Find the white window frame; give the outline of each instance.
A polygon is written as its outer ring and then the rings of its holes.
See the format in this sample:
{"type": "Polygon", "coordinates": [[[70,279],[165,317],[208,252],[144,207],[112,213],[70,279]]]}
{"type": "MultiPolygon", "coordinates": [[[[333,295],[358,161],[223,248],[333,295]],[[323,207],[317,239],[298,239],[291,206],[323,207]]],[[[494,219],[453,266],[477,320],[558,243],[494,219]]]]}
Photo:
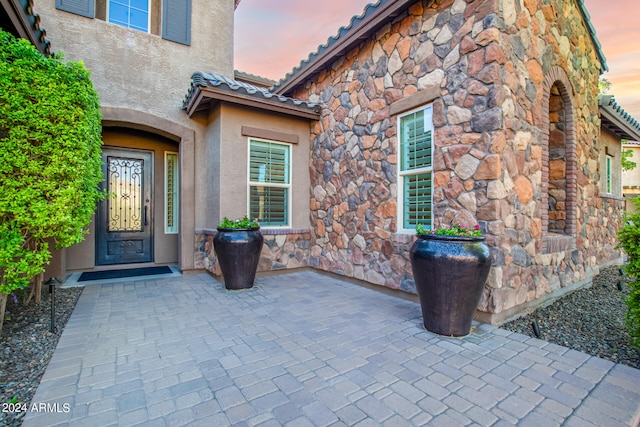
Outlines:
{"type": "Polygon", "coordinates": [[[292,212],[292,168],[293,164],[292,155],[292,148],[291,144],[260,138],[250,137],[252,138],[248,138],[247,149],[247,215],[251,216],[251,186],[274,187],[287,188],[287,206],[286,213],[287,219],[286,224],[280,225],[268,225],[261,222],[260,224],[261,228],[270,229],[291,228],[292,212]],[[251,182],[251,146],[252,142],[278,145],[286,148],[288,153],[287,184],[256,182],[251,182]]]}
{"type": "MultiPolygon", "coordinates": [[[[430,204],[433,213],[433,152],[434,140],[433,117],[433,108],[432,104],[428,104],[402,113],[397,116],[397,139],[398,143],[397,158],[397,181],[398,215],[396,225],[398,232],[403,233],[415,233],[415,228],[406,228],[404,223],[405,199],[405,187],[404,183],[405,177],[427,173],[431,173],[431,183],[432,183],[430,204]],[[431,150],[432,164],[427,167],[406,170],[402,171],[402,128],[402,118],[420,111],[424,111],[424,119],[426,125],[428,117],[429,129],[432,135],[431,150]]],[[[425,224],[432,228],[434,219],[432,213],[431,224],[425,224]]]]}
{"type": "Polygon", "coordinates": [[[179,195],[180,185],[180,169],[179,152],[164,151],[164,226],[165,234],[179,234],[180,194],[179,195]],[[170,228],[168,223],[169,217],[169,178],[168,174],[169,156],[174,155],[176,160],[174,175],[174,182],[172,183],[174,187],[174,193],[172,202],[174,209],[173,216],[174,214],[174,226],[170,228]]]}
{"type": "MultiPolygon", "coordinates": [[[[147,14],[148,16],[147,23],[147,27],[146,31],[137,28],[131,27],[130,22],[128,22],[128,25],[124,25],[118,22],[112,22],[110,16],[110,12],[111,0],[106,0],[106,21],[115,25],[118,25],[125,28],[129,28],[133,30],[138,31],[145,33],[150,33],[151,29],[151,20],[152,4],[152,0],[147,0],[148,4],[147,14]]],[[[126,1],[130,1],[128,0],[116,0],[120,2],[126,1]]],[[[131,8],[130,3],[128,8],[131,8]]]]}

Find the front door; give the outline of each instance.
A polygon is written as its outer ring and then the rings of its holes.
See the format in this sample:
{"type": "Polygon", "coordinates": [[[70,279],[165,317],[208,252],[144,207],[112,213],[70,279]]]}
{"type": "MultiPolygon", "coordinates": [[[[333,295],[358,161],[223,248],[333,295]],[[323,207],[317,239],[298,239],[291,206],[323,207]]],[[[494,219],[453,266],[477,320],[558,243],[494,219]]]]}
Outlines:
{"type": "Polygon", "coordinates": [[[149,262],[153,262],[153,205],[152,201],[153,153],[149,151],[103,147],[103,172],[105,179],[102,187],[108,192],[106,198],[99,205],[96,220],[96,265],[104,265],[149,262]]]}

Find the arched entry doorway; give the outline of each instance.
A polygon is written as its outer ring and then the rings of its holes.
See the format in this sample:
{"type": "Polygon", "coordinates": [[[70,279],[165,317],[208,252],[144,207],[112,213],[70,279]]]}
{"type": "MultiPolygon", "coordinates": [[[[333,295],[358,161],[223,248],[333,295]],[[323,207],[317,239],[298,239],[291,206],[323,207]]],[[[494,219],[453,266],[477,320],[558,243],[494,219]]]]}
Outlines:
{"type": "Polygon", "coordinates": [[[165,137],[145,131],[118,127],[103,127],[103,173],[105,178],[102,187],[108,195],[98,206],[95,222],[95,266],[140,263],[179,264],[179,226],[179,147],[177,143],[165,137]]]}
{"type": "MultiPolygon", "coordinates": [[[[116,127],[140,130],[164,137],[174,142],[178,148],[178,164],[179,174],[178,187],[180,196],[177,201],[179,214],[179,220],[175,225],[178,230],[178,266],[182,271],[194,269],[195,221],[195,131],[178,123],[144,112],[128,109],[102,106],[103,128],[116,127]]],[[[156,264],[158,259],[156,253],[156,264]]],[[[156,157],[155,162],[159,162],[156,157]]]]}
{"type": "MultiPolygon", "coordinates": [[[[172,226],[178,232],[174,235],[177,240],[176,244],[170,244],[171,251],[177,251],[177,263],[181,271],[194,270],[195,220],[195,197],[194,193],[195,169],[195,131],[178,123],[140,111],[102,106],[103,122],[103,133],[115,130],[132,134],[138,132],[160,138],[171,145],[171,150],[178,150],[178,191],[180,196],[177,200],[178,210],[178,217],[172,226]]],[[[96,243],[95,218],[88,228],[89,232],[82,243],[61,250],[53,251],[53,257],[45,275],[63,280],[68,273],[103,269],[113,269],[116,264],[100,266],[95,263],[96,243]]],[[[171,256],[174,261],[176,256],[165,252],[166,258],[154,250],[154,262],[146,264],[159,264],[171,256]]],[[[164,155],[154,157],[154,165],[160,161],[164,163],[164,155]]],[[[165,192],[163,188],[155,191],[156,196],[165,192]]],[[[158,176],[155,168],[154,183],[158,176]]],[[[158,246],[154,236],[154,249],[158,246]]],[[[144,264],[135,264],[131,266],[144,266],[144,264]]],[[[154,211],[155,216],[161,215],[154,211]]],[[[165,262],[175,264],[175,261],[165,262]]],[[[145,146],[138,149],[145,150],[145,146]]]]}

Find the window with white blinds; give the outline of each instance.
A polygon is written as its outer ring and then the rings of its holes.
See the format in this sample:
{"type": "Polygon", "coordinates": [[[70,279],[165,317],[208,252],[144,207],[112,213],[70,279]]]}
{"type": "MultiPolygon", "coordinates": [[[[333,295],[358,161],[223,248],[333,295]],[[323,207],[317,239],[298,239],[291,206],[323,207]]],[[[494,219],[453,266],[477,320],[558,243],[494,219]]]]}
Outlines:
{"type": "Polygon", "coordinates": [[[257,218],[262,226],[289,226],[291,185],[290,145],[256,140],[251,139],[250,143],[249,164],[249,218],[257,218]]]}
{"type": "Polygon", "coordinates": [[[399,225],[402,230],[415,230],[417,224],[421,224],[427,228],[432,227],[432,139],[433,135],[432,114],[432,108],[431,106],[402,115],[399,119],[399,151],[400,155],[399,178],[401,191],[399,195],[401,199],[399,205],[400,220],[399,225]]]}

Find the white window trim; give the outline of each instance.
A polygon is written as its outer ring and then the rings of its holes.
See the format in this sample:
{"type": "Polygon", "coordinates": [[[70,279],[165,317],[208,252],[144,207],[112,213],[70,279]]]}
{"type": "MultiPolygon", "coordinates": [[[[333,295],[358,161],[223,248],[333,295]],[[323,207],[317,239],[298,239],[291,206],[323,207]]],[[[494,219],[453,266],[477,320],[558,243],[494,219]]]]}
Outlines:
{"type": "Polygon", "coordinates": [[[147,30],[145,31],[139,30],[138,28],[134,28],[129,25],[125,26],[110,20],[110,6],[111,0],[106,0],[106,22],[125,28],[149,34],[151,32],[152,0],[148,0],[148,8],[147,13],[148,17],[147,24],[147,30]]]}
{"type": "Polygon", "coordinates": [[[292,152],[292,148],[291,144],[281,142],[262,138],[251,137],[247,139],[247,193],[247,215],[250,216],[250,192],[251,186],[266,186],[273,187],[288,188],[287,195],[287,223],[283,225],[264,225],[260,224],[260,227],[266,229],[282,229],[291,228],[292,214],[292,167],[293,163],[292,152]],[[287,173],[288,173],[288,184],[269,183],[266,185],[262,182],[253,182],[250,180],[251,166],[251,143],[252,141],[264,143],[268,143],[287,147],[289,162],[287,173]]]}
{"type": "Polygon", "coordinates": [[[179,234],[180,214],[180,196],[179,192],[180,186],[180,160],[178,152],[173,152],[165,151],[164,154],[164,228],[165,234],[179,234]],[[168,174],[167,176],[168,155],[176,155],[175,188],[174,212],[175,230],[170,230],[168,226],[168,199],[169,195],[168,188],[168,174]]]}
{"type": "MultiPolygon", "coordinates": [[[[398,214],[396,224],[397,232],[403,234],[415,234],[416,230],[404,228],[404,208],[405,204],[404,183],[404,177],[409,176],[416,175],[427,172],[431,172],[432,194],[430,203],[433,211],[433,165],[408,171],[402,171],[402,162],[401,119],[405,116],[412,114],[416,112],[430,110],[429,114],[431,118],[430,123],[432,135],[431,153],[433,158],[434,139],[433,118],[433,104],[427,104],[411,110],[406,111],[398,115],[396,120],[397,150],[397,212],[398,214]]],[[[433,226],[434,219],[432,215],[431,221],[433,226]]]]}

